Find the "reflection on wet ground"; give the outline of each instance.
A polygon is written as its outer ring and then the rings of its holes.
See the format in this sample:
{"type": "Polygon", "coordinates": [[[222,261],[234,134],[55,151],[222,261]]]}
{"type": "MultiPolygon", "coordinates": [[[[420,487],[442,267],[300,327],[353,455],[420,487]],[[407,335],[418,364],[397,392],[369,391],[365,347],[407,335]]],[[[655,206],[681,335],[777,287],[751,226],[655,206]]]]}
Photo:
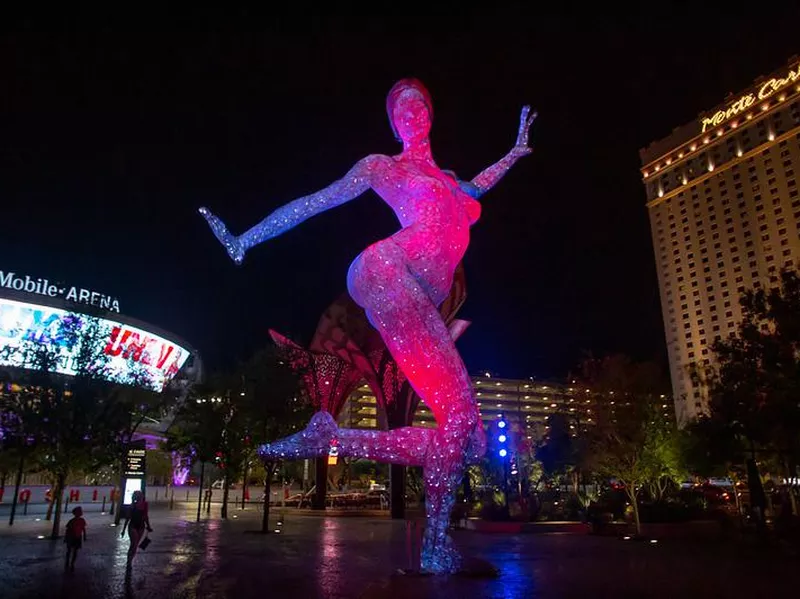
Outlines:
{"type": "Polygon", "coordinates": [[[407,565],[405,522],[370,518],[325,518],[317,516],[288,516],[278,534],[261,535],[252,532],[261,526],[257,511],[238,512],[235,520],[206,519],[195,523],[190,512],[154,510],[152,544],[137,555],[132,571],[127,576],[124,565],[129,542],[101,516],[89,517],[89,538],[80,555],[74,574],[63,574],[64,543],[35,538],[45,532],[46,523],[19,521],[12,530],[0,524],[0,595],[3,599],[51,597],[134,598],[139,599],[229,597],[240,599],[259,597],[386,599],[391,597],[436,598],[635,597],[728,597],[745,592],[761,597],[782,590],[790,577],[790,558],[777,551],[749,544],[666,542],[653,545],[585,535],[557,534],[503,535],[456,531],[453,538],[474,563],[489,563],[500,571],[496,577],[425,577],[402,575],[397,571],[407,565]]]}

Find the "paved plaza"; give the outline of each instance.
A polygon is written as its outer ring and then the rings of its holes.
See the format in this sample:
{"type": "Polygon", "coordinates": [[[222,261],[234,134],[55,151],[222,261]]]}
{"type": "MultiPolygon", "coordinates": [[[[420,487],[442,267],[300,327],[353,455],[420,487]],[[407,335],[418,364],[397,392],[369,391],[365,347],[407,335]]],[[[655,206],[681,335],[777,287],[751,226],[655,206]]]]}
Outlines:
{"type": "Polygon", "coordinates": [[[256,509],[231,511],[238,517],[221,522],[216,505],[211,518],[195,523],[193,510],[154,509],[151,518],[154,529],[151,546],[137,556],[131,576],[126,577],[124,562],[129,540],[119,538],[120,529],[111,527],[109,515],[89,514],[88,541],[81,552],[74,575],[63,573],[64,543],[36,538],[49,532],[48,523],[26,519],[18,521],[12,529],[0,522],[0,595],[3,599],[69,597],[158,599],[163,598],[341,598],[386,599],[392,597],[435,598],[698,597],[766,596],[791,589],[797,559],[775,547],[746,542],[737,543],[668,541],[651,544],[583,534],[491,534],[455,530],[454,537],[465,555],[492,563],[499,571],[497,578],[403,576],[396,571],[407,563],[405,524],[384,518],[288,515],[281,534],[261,535],[253,532],[261,523],[256,509]]]}

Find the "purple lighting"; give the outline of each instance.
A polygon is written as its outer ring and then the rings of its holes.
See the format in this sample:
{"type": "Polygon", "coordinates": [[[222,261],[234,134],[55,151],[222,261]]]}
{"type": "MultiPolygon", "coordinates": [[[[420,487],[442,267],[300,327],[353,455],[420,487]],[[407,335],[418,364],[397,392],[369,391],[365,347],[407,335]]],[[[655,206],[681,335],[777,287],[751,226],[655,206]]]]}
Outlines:
{"type": "Polygon", "coordinates": [[[402,228],[393,235],[366,248],[351,265],[347,277],[349,294],[363,309],[414,390],[430,408],[439,426],[435,429],[404,427],[388,431],[340,430],[329,413],[320,411],[303,432],[260,448],[261,457],[305,458],[326,456],[334,439],[342,456],[361,457],[410,466],[423,466],[427,519],[421,555],[421,569],[434,573],[452,573],[460,570],[461,558],[447,532],[456,494],[467,463],[478,460],[485,453],[486,441],[468,373],[438,308],[451,289],[456,268],[469,245],[469,229],[478,219],[482,210],[477,198],[494,186],[519,158],[530,153],[527,133],[535,117],[526,106],[522,111],[516,144],[506,156],[469,182],[459,180],[453,173],[441,170],[432,157],[428,134],[432,123],[432,105],[428,92],[418,80],[408,79],[398,82],[389,93],[387,107],[393,131],[403,144],[402,152],[396,156],[370,155],[356,163],[345,177],[322,190],[284,205],[241,236],[233,236],[219,219],[203,207],[200,211],[235,263],[241,263],[247,250],[288,230],[315,215],[342,204],[372,188],[394,211],[402,228]]]}

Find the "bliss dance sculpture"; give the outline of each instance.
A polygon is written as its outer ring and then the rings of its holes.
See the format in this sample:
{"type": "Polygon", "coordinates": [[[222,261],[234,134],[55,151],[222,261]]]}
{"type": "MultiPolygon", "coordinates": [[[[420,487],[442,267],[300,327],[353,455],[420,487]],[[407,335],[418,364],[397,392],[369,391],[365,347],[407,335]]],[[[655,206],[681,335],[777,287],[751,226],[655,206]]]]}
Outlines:
{"type": "Polygon", "coordinates": [[[432,157],[429,136],[434,108],[428,91],[418,80],[402,79],[388,93],[387,110],[392,128],[404,151],[395,156],[371,155],[357,162],[345,177],[320,191],[295,200],[278,209],[240,236],[233,236],[222,222],[204,207],[199,210],[232,259],[239,265],[248,249],[289,230],[310,217],[351,200],[372,188],[394,211],[402,227],[397,233],[368,247],[352,263],[347,276],[348,292],[366,313],[409,382],[435,416],[437,429],[407,427],[386,431],[339,429],[329,412],[317,412],[304,431],[259,448],[263,458],[314,458],[338,451],[338,455],[370,459],[402,465],[423,467],[427,518],[421,554],[421,569],[433,573],[458,572],[462,561],[447,532],[451,510],[467,464],[476,462],[485,454],[486,440],[468,373],[437,307],[448,296],[455,270],[468,247],[470,227],[478,220],[481,209],[477,199],[494,186],[517,160],[531,152],[527,134],[536,114],[523,107],[516,142],[508,154],[469,182],[457,179],[454,173],[440,169],[432,157]]]}

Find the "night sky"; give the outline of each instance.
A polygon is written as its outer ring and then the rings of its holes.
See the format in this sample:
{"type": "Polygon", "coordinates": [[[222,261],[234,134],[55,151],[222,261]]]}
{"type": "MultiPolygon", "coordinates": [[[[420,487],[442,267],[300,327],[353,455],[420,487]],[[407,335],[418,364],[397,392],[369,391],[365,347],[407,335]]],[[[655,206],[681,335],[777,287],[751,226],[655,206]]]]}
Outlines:
{"type": "MultiPolygon", "coordinates": [[[[195,210],[207,205],[238,234],[287,201],[326,186],[368,153],[398,153],[385,112],[385,93],[400,77],[417,76],[430,88],[434,103],[433,151],[438,164],[468,179],[505,154],[515,139],[520,106],[529,102],[541,112],[533,133],[535,154],[522,160],[487,196],[466,257],[468,300],[460,315],[474,323],[458,344],[472,373],[488,369],[502,376],[564,377],[585,352],[621,352],[667,364],[657,284],[638,150],[775,69],[800,50],[796,34],[799,12],[771,7],[763,19],[754,11],[738,19],[683,12],[584,20],[453,15],[426,20],[308,19],[297,22],[272,22],[260,33],[147,34],[143,33],[2,34],[0,40],[0,270],[51,278],[118,296],[122,312],[173,332],[195,346],[213,368],[227,365],[270,342],[266,331],[271,327],[306,345],[324,308],[344,291],[347,265],[363,248],[398,229],[393,213],[371,192],[249,252],[242,267],[234,266],[195,210]]],[[[245,13],[239,22],[253,28],[245,13]]]]}

